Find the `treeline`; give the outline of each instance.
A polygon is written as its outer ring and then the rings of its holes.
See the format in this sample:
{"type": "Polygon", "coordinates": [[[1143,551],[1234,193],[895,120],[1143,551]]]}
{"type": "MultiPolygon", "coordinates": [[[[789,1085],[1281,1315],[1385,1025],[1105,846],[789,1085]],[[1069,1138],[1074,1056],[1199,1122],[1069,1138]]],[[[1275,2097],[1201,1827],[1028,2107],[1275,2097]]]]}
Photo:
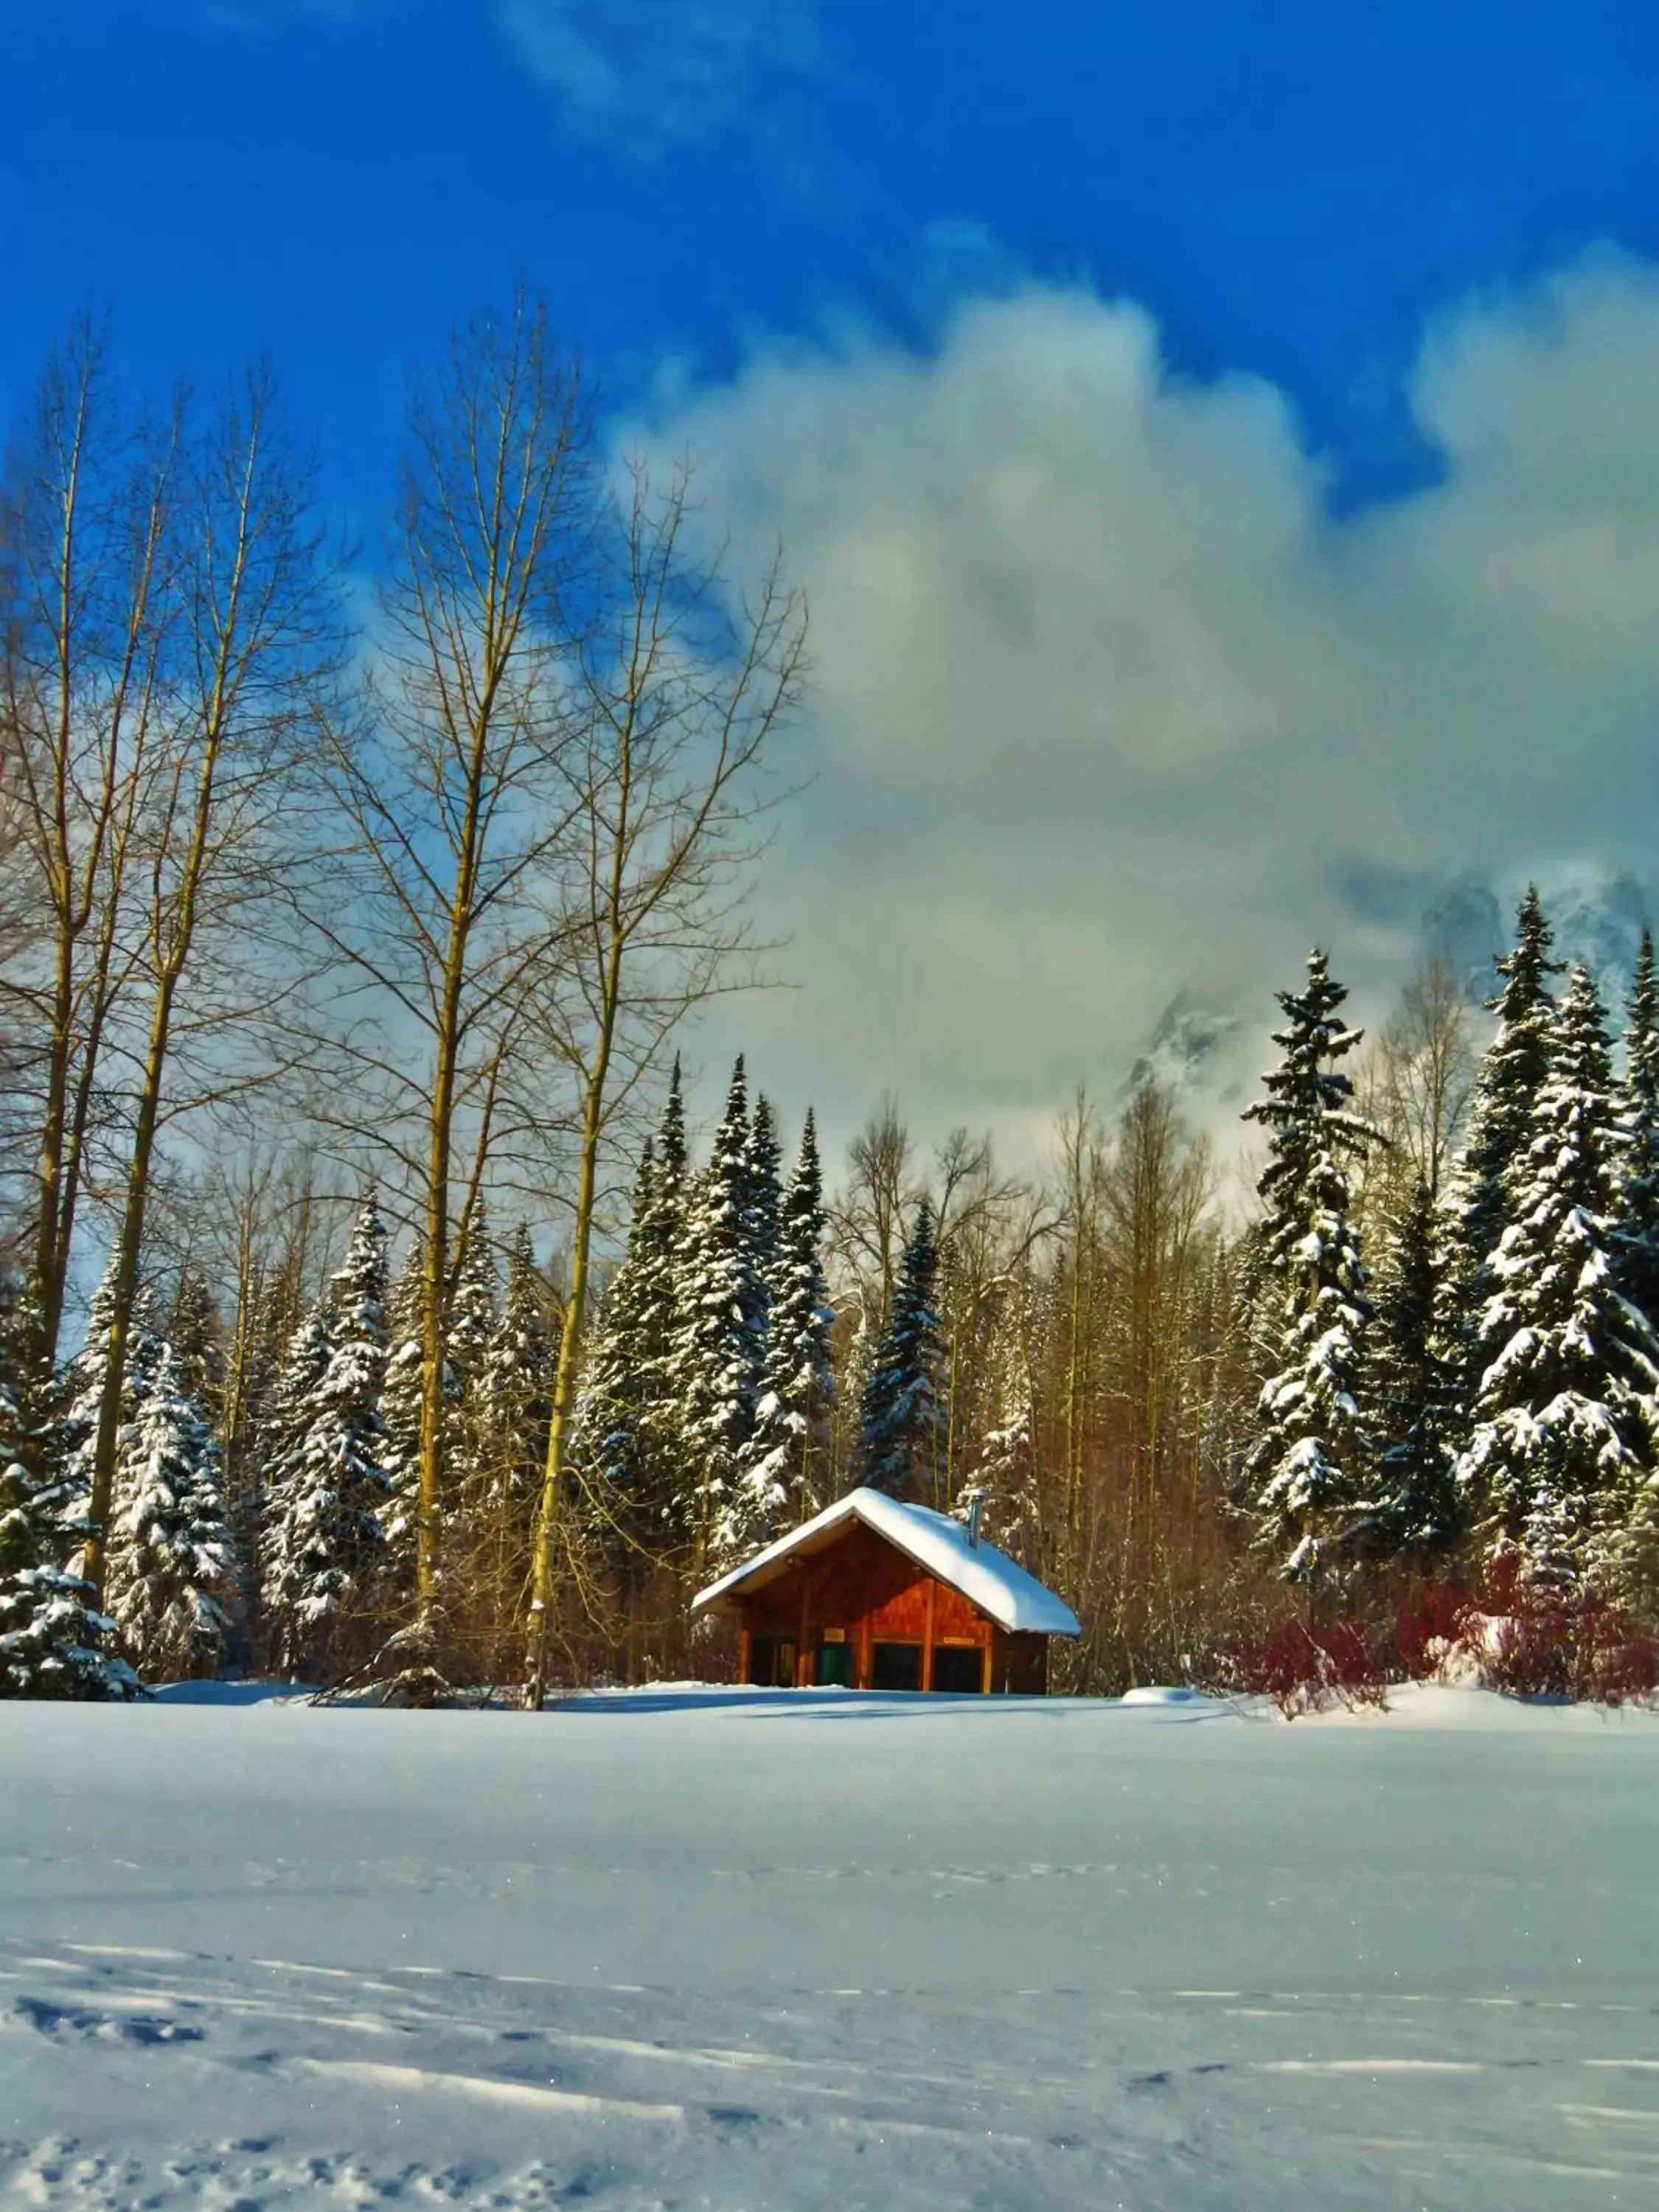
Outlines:
{"type": "MultiPolygon", "coordinates": [[[[688,1596],[746,1553],[861,1481],[949,1512],[979,1497],[988,1532],[1075,1604],[1086,1634],[1065,1658],[1073,1686],[1109,1690],[1150,1678],[1271,1681],[1287,1625],[1311,1667],[1367,1638],[1380,1668],[1421,1660],[1425,1627],[1498,1613],[1526,1625],[1534,1686],[1595,1686],[1587,1641],[1628,1654],[1657,1624],[1659,1348],[1649,1316],[1659,1276],[1659,1007],[1650,941],[1640,952],[1616,1079],[1602,1007],[1583,970],[1554,993],[1547,921],[1529,892],[1481,1058],[1464,995],[1443,966],[1421,975],[1367,1053],[1320,953],[1282,1003],[1281,1057],[1247,1117],[1267,1132],[1255,1206],[1241,1226],[1167,1091],[1137,1088],[1109,1127],[1082,1097],[1060,1123],[1052,1172],[1036,1183],[998,1175],[989,1143],[958,1133],[923,1160],[889,1105],[853,1141],[841,1187],[826,1199],[811,1115],[787,1159],[773,1110],[738,1065],[703,1161],[695,1158],[678,1064],[636,1166],[626,1242],[592,1304],[556,1493],[551,1651],[561,1680],[641,1679],[720,1669],[730,1654],[691,1639],[688,1596]]],[[[419,1577],[425,1250],[411,1230],[397,1265],[377,1200],[357,1205],[342,1250],[323,1226],[343,1204],[271,1177],[245,1181],[213,1243],[146,1273],[125,1376],[102,1594],[82,1572],[96,1431],[112,1340],[106,1277],[77,1354],[31,1400],[27,1297],[12,1303],[4,1339],[12,1468],[4,1553],[8,1683],[16,1692],[102,1695],[129,1679],[247,1668],[413,1698],[522,1676],[569,1287],[538,1267],[521,1222],[497,1238],[481,1199],[445,1319],[438,1573],[424,1603],[419,1577]],[[199,1255],[237,1251],[244,1267],[224,1303],[199,1255]]]]}
{"type": "MultiPolygon", "coordinates": [[[[1303,990],[1281,994],[1283,1059],[1249,1115],[1268,1129],[1270,1154],[1243,1255],[1244,1314],[1262,1383],[1246,1431],[1237,1489],[1260,1547],[1280,1549],[1284,1577],[1305,1587],[1310,1622],[1334,1607],[1364,1603],[1367,1572],[1407,1571],[1464,1599],[1463,1635],[1484,1607],[1502,1619],[1501,1639],[1485,1654],[1518,1683],[1549,1689],[1654,1687],[1659,1607],[1659,1009],[1651,933],[1644,933],[1624,1022],[1623,1071],[1615,1077],[1607,1012],[1589,970],[1575,966],[1558,997],[1550,927],[1534,889],[1521,902],[1514,951],[1500,960],[1496,1028],[1468,1098],[1467,1141],[1450,1170],[1432,1154],[1390,1176],[1371,1272],[1352,1176],[1385,1139],[1359,1110],[1344,1062],[1360,1040],[1340,1016],[1344,994],[1316,952],[1303,990]]],[[[1458,1607],[1442,1605],[1440,1617],[1457,1634],[1458,1607]]]]}
{"type": "MultiPolygon", "coordinates": [[[[396,1656],[408,1686],[437,1682],[453,1600],[453,1342],[468,1285],[489,1249],[486,1206],[556,1224],[562,1274],[515,1669],[538,1688],[554,1659],[567,1518],[563,1461],[583,1360],[592,1255],[676,1027],[708,994],[748,981],[755,961],[743,900],[774,793],[767,756],[802,696],[805,608],[776,563],[738,592],[708,556],[687,471],[601,453],[580,366],[533,303],[471,322],[410,398],[399,495],[370,592],[320,519],[309,462],[266,372],[249,374],[214,404],[129,405],[98,331],[81,326],[48,362],[0,481],[0,1168],[10,1242],[7,1613],[96,1619],[112,1594],[133,1430],[156,1370],[177,1400],[210,1412],[230,1500],[252,1484],[270,1427],[260,1396],[277,1346],[319,1292],[315,1205],[343,1185],[375,1186],[416,1240],[408,1487],[398,1533],[410,1595],[396,1656]],[[190,1283],[205,1285],[224,1322],[223,1381],[179,1395],[177,1362],[155,1361],[190,1283]],[[76,1285],[108,1250],[99,1310],[76,1373],[76,1285]]],[[[93,1681],[98,1633],[62,1627],[67,1680],[93,1681]]]]}
{"type": "Polygon", "coordinates": [[[268,380],[251,378],[215,412],[128,410],[85,330],[49,364],[0,498],[0,1160],[9,1230],[0,1316],[0,1686],[13,1694],[118,1695],[138,1677],[250,1669],[418,1701],[456,1687],[714,1672],[727,1655],[691,1636],[686,1601],[701,1582],[860,1481],[949,1512],[981,1496],[988,1534],[1067,1597],[1085,1625],[1062,1686],[1103,1692],[1147,1679],[1249,1681],[1288,1629],[1317,1664],[1358,1636],[1385,1670],[1494,1618],[1522,1624],[1540,1685],[1595,1686],[1586,1650],[1638,1653],[1659,1626],[1659,1058],[1652,947],[1644,943],[1615,1061],[1592,978],[1560,975],[1537,896],[1524,900],[1485,1042],[1460,979],[1431,964],[1369,1045],[1347,1027],[1322,955],[1285,994],[1249,1194],[1235,1188],[1167,1091],[1143,1083],[1106,1115],[1079,1093],[1041,1176],[1013,1176],[966,1130],[924,1153],[885,1103],[827,1188],[812,1121],[786,1133],[740,1064],[705,1146],[690,1133],[674,1039],[702,1000],[753,975],[742,898],[760,847],[769,749],[801,698],[805,613],[775,568],[745,604],[702,557],[687,476],[601,467],[575,363],[527,303],[469,326],[412,403],[401,504],[366,620],[323,531],[268,380]]]}

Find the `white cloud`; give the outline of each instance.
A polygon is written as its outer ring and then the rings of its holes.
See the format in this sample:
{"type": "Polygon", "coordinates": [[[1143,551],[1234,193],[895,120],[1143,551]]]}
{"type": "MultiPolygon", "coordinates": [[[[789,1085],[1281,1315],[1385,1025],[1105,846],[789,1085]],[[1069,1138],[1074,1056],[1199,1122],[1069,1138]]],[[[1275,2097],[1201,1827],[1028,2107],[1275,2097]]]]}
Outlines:
{"type": "Polygon", "coordinates": [[[530,69],[554,94],[571,125],[641,155],[654,154],[670,143],[702,138],[732,122],[763,70],[808,66],[814,52],[812,0],[494,0],[497,19],[530,69]]]}
{"type": "Polygon", "coordinates": [[[781,531],[813,605],[816,786],[791,811],[763,890],[763,921],[794,934],[786,967],[804,988],[723,1010],[708,1056],[746,1036],[757,1074],[795,1108],[814,1097],[839,1139],[890,1086],[923,1127],[990,1121],[1022,1146],[1079,1075],[1109,1086],[1177,986],[1262,1012],[1316,936],[1365,994],[1390,976],[1414,920],[1358,895],[1357,879],[1427,882],[1464,867],[1546,871],[1576,857],[1644,868],[1659,828],[1659,271],[1612,257],[1592,259],[1511,299],[1467,303],[1430,333],[1412,387],[1418,422],[1444,455],[1439,484],[1339,520],[1282,395],[1244,378],[1194,386],[1164,373],[1155,327],[1139,307],[1041,285],[960,304],[925,356],[872,335],[762,349],[731,387],[678,395],[656,428],[666,447],[699,455],[702,494],[748,562],[781,531]]]}
{"type": "MultiPolygon", "coordinates": [[[[817,61],[817,0],[483,0],[484,8],[521,64],[553,97],[568,128],[640,158],[653,159],[672,145],[703,139],[754,116],[754,96],[768,75],[810,70],[817,61]]],[[[202,20],[214,27],[249,31],[267,29],[300,15],[348,23],[414,5],[416,0],[196,0],[202,20]]],[[[459,14],[472,12],[475,0],[449,0],[459,14]]]]}

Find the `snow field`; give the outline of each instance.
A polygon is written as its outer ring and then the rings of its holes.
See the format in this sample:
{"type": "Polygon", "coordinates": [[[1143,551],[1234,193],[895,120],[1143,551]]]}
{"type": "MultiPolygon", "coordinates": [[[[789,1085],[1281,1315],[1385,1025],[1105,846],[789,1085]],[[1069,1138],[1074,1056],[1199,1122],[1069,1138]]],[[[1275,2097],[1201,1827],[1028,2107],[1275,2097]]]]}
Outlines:
{"type": "Polygon", "coordinates": [[[1199,1700],[1100,1704],[689,1692],[593,1699],[543,1717],[323,1711],[271,1702],[0,1707],[0,2205],[77,2208],[419,2205],[989,2212],[1332,2212],[1334,2206],[1565,2211],[1659,2203],[1659,1723],[1648,1714],[1521,1709],[1472,1691],[1422,1690],[1387,1714],[1285,1723],[1199,1700]]]}

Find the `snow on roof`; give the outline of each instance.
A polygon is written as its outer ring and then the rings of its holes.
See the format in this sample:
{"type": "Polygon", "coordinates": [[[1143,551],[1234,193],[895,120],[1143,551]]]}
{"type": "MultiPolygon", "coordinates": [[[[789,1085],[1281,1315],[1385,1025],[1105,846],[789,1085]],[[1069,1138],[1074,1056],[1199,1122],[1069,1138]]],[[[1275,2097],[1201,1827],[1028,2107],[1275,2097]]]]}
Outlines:
{"type": "Polygon", "coordinates": [[[966,1524],[926,1508],[901,1502],[866,1486],[854,1491],[700,1592],[691,1601],[694,1613],[757,1589],[786,1571],[790,1560],[826,1549],[844,1532],[844,1523],[855,1519],[880,1534],[928,1573],[955,1589],[1006,1630],[1076,1638],[1082,1632],[1075,1615],[1061,1600],[1002,1553],[984,1541],[970,1546],[966,1524]]]}

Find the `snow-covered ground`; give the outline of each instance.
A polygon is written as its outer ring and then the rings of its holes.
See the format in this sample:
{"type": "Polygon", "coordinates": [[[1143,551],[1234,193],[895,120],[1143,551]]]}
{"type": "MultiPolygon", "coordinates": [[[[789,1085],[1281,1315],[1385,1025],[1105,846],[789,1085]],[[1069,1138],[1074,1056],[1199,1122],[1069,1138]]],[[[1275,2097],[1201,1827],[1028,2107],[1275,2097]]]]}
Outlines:
{"type": "Polygon", "coordinates": [[[44,2207],[471,2206],[988,2212],[1327,2212],[1369,2206],[1491,2212],[1659,2205],[1659,1719],[1516,1708],[1474,1691],[1411,1692],[1390,1715],[1285,1723],[1205,1704],[931,1700],[761,1692],[604,1698],[549,1715],[385,1713],[181,1698],[131,1711],[0,1705],[0,2204],[44,2207]]]}

